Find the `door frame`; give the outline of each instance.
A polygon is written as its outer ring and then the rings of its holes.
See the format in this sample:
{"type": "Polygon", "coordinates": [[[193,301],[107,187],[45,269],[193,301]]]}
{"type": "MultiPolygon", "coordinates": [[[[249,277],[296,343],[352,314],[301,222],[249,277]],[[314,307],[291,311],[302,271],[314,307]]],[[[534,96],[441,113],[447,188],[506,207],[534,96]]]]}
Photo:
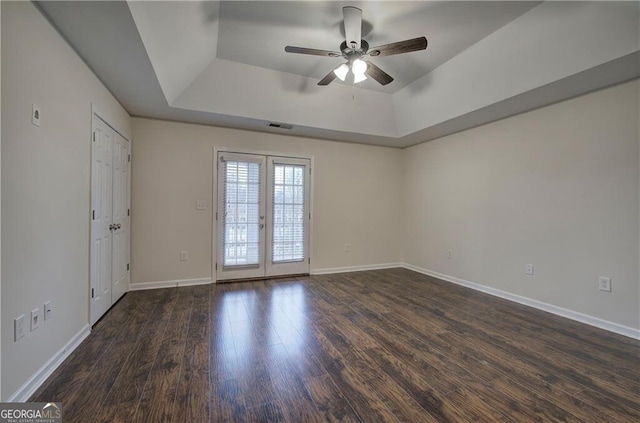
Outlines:
{"type": "Polygon", "coordinates": [[[274,156],[293,159],[298,159],[309,160],[310,166],[309,195],[309,211],[311,218],[309,223],[308,242],[309,251],[308,256],[310,260],[309,269],[311,273],[314,254],[313,231],[314,207],[314,183],[315,177],[314,155],[291,153],[285,153],[278,151],[270,151],[233,147],[213,146],[212,157],[212,176],[211,237],[211,279],[212,283],[217,283],[217,274],[216,265],[219,257],[218,244],[218,224],[216,216],[218,208],[218,164],[217,159],[219,153],[232,153],[267,156],[274,156]]]}
{"type": "MultiPolygon", "coordinates": [[[[126,135],[113,124],[116,120],[104,113],[93,103],[91,103],[91,113],[89,133],[88,141],[90,146],[89,153],[89,196],[88,200],[89,232],[88,265],[87,274],[88,287],[87,296],[88,300],[87,313],[89,325],[93,325],[91,309],[92,305],[91,293],[92,283],[91,277],[92,265],[92,252],[91,248],[92,242],[92,221],[91,216],[93,192],[92,193],[93,181],[93,135],[95,119],[99,119],[128,142],[129,146],[128,153],[131,158],[132,138],[126,135]]],[[[129,211],[128,222],[129,239],[127,243],[125,256],[129,264],[127,280],[124,293],[130,291],[131,251],[131,214],[129,211]]],[[[130,212],[131,206],[131,160],[129,159],[127,163],[127,207],[130,212]]],[[[115,303],[112,301],[111,306],[115,303]]]]}

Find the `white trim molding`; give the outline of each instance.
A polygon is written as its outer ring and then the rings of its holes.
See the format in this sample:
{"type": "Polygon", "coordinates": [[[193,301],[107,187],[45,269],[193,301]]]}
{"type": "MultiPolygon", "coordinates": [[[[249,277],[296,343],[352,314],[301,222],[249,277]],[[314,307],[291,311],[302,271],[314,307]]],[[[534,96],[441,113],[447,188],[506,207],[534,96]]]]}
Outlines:
{"type": "Polygon", "coordinates": [[[186,279],[178,280],[160,281],[152,282],[130,283],[130,291],[166,288],[200,285],[211,284],[212,282],[212,278],[201,278],[197,279],[186,279]]]}
{"type": "Polygon", "coordinates": [[[393,268],[405,267],[403,263],[398,262],[394,263],[388,263],[369,265],[352,266],[331,268],[320,268],[311,270],[311,275],[320,275],[337,273],[356,272],[360,271],[377,270],[393,268]]]}
{"type": "Polygon", "coordinates": [[[571,310],[536,300],[514,294],[484,285],[478,283],[472,282],[412,265],[407,263],[402,263],[402,267],[423,274],[445,281],[449,282],[511,301],[531,307],[563,317],[615,333],[635,339],[640,339],[640,330],[571,310]]]}
{"type": "Polygon", "coordinates": [[[82,342],[90,333],[92,328],[87,324],[78,332],[57,352],[34,374],[15,392],[7,399],[7,402],[26,402],[31,396],[62,363],[82,342]]]}

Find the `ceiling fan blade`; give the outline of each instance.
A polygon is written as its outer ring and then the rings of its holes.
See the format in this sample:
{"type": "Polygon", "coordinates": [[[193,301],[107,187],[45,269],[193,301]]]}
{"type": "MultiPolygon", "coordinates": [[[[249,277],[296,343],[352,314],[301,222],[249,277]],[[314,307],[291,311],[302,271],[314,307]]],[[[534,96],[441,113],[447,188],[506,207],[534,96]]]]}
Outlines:
{"type": "Polygon", "coordinates": [[[368,54],[372,56],[387,56],[394,55],[426,49],[428,44],[425,36],[388,44],[369,49],[368,54]]]}
{"type": "Polygon", "coordinates": [[[362,14],[361,9],[350,6],[345,6],[343,9],[344,24],[346,43],[348,47],[353,47],[357,49],[361,47],[362,14]]]}
{"type": "Polygon", "coordinates": [[[337,77],[333,70],[332,71],[328,73],[325,77],[320,80],[317,85],[321,86],[325,86],[329,84],[337,77]]]}
{"type": "Polygon", "coordinates": [[[387,85],[395,79],[389,75],[377,66],[371,62],[367,60],[367,70],[364,72],[373,79],[382,85],[387,85]]]}
{"type": "Polygon", "coordinates": [[[285,52],[291,53],[304,54],[321,56],[334,57],[340,57],[341,53],[333,51],[314,49],[301,47],[287,46],[285,48],[285,52]]]}

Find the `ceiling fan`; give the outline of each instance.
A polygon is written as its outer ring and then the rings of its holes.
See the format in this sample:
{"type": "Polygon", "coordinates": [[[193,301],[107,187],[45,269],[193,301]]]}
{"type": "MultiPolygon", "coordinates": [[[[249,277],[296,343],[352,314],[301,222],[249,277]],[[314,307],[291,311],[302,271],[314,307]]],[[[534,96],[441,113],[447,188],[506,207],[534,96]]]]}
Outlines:
{"type": "Polygon", "coordinates": [[[346,40],[341,43],[340,52],[290,46],[285,47],[285,52],[292,53],[333,57],[342,57],[348,61],[333,70],[317,83],[322,86],[327,85],[337,77],[343,82],[350,70],[354,77],[354,84],[366,80],[368,75],[382,85],[386,85],[393,81],[393,78],[369,60],[365,60],[365,56],[378,57],[394,55],[426,49],[428,44],[425,36],[388,44],[369,49],[369,44],[361,38],[362,24],[362,9],[346,5],[343,9],[345,36],[346,40]]]}

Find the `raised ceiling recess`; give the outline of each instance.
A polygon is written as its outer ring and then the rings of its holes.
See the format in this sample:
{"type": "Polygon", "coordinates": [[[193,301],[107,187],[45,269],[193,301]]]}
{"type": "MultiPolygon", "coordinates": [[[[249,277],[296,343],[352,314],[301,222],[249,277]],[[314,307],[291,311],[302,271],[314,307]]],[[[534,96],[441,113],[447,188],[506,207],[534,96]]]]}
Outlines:
{"type": "Polygon", "coordinates": [[[399,147],[408,146],[640,76],[640,2],[485,2],[391,1],[351,2],[329,1],[232,1],[226,2],[102,1],[40,2],[38,6],[129,112],[134,115],[281,133],[284,129],[270,126],[269,122],[286,122],[292,126],[286,134],[399,147]],[[318,86],[318,82],[331,76],[344,63],[352,74],[355,57],[368,61],[362,82],[334,80],[329,86],[318,86]],[[383,54],[399,40],[415,43],[416,51],[398,57],[383,54]],[[336,53],[323,55],[287,53],[283,47],[293,45],[336,53]]]}

